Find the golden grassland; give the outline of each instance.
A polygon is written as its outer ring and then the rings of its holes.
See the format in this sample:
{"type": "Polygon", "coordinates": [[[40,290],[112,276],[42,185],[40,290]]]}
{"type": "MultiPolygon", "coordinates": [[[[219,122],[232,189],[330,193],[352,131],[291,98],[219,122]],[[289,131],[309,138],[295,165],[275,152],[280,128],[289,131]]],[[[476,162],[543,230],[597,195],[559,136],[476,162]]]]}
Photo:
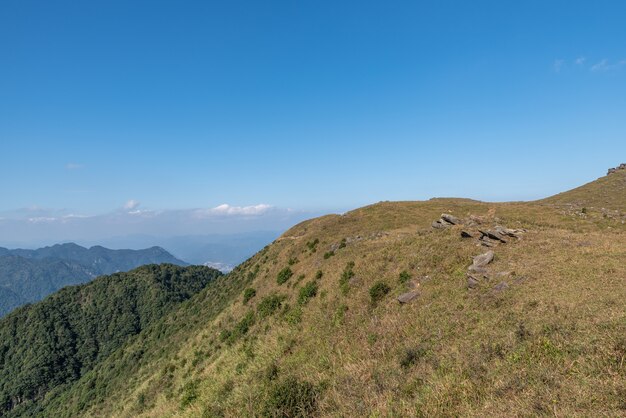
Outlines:
{"type": "Polygon", "coordinates": [[[156,417],[325,416],[626,416],[626,227],[622,215],[626,210],[626,176],[619,172],[568,193],[540,202],[492,204],[462,199],[435,199],[424,202],[383,202],[341,215],[330,215],[300,223],[223,279],[221,293],[198,295],[160,326],[174,328],[162,338],[138,336],[122,353],[88,376],[59,401],[51,402],[50,411],[71,411],[70,404],[86,416],[156,417]],[[443,213],[480,220],[482,229],[498,225],[526,230],[519,239],[511,239],[492,248],[496,256],[476,289],[468,289],[466,273],[472,257],[488,250],[474,238],[460,238],[461,228],[475,233],[477,227],[455,226],[440,230],[430,226],[443,213]],[[99,388],[108,368],[120,376],[97,400],[84,394],[99,388]],[[391,290],[374,304],[369,290],[380,281],[391,290]],[[399,304],[395,297],[411,288],[419,290],[420,296],[406,304],[399,304]],[[300,387],[290,399],[277,399],[277,388],[300,387]],[[260,304],[278,294],[276,311],[268,313],[260,304]],[[132,373],[121,370],[137,352],[142,352],[132,373]],[[277,284],[277,275],[288,267],[293,273],[284,284],[277,284]],[[306,285],[317,288],[308,299],[299,296],[306,285]],[[244,288],[253,288],[256,294],[244,303],[244,288]],[[409,273],[409,283],[400,281],[401,272],[409,273]],[[500,291],[495,287],[503,282],[509,286],[500,291]],[[341,276],[352,262],[351,274],[341,276]]]}

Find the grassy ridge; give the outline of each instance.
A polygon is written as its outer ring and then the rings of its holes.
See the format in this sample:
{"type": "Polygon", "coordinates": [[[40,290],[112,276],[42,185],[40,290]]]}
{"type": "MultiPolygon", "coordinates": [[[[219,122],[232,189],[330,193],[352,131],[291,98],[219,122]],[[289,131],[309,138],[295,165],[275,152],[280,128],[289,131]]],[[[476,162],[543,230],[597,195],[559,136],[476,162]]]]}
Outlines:
{"type": "Polygon", "coordinates": [[[340,215],[327,216],[300,223],[230,274],[219,278],[176,310],[145,330],[66,390],[47,399],[42,413],[58,416],[118,416],[122,417],[237,416],[620,416],[626,414],[626,233],[622,219],[601,208],[619,212],[626,207],[626,194],[619,173],[552,201],[493,204],[461,199],[436,199],[426,202],[384,202],[340,215]],[[473,257],[488,250],[478,242],[479,231],[499,226],[526,230],[519,236],[493,246],[495,257],[473,289],[468,289],[467,269],[473,257]],[[430,224],[445,212],[476,223],[435,229],[430,224]],[[420,295],[406,304],[399,304],[396,296],[414,290],[420,295]],[[611,195],[611,205],[598,205],[598,196],[611,195]],[[461,238],[461,229],[471,233],[475,238],[461,238]]]}

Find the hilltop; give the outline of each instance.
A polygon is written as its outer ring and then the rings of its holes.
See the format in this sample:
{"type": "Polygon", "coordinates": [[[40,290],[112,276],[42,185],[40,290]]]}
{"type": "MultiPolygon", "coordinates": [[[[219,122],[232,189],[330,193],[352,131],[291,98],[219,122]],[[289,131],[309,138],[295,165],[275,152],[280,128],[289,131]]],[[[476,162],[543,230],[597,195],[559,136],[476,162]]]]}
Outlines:
{"type": "Polygon", "coordinates": [[[339,215],[328,215],[297,224],[270,245],[143,330],[72,383],[37,401],[37,411],[45,415],[145,417],[180,416],[503,416],[620,416],[626,414],[626,280],[625,172],[617,171],[572,191],[532,203],[490,203],[461,199],[437,199],[421,202],[383,202],[339,215]]]}
{"type": "Polygon", "coordinates": [[[0,317],[23,304],[37,301],[65,286],[85,283],[101,275],[130,270],[142,265],[151,264],[169,263],[183,266],[188,264],[176,258],[160,247],[153,247],[142,250],[113,250],[98,246],[86,248],[73,243],[65,243],[33,250],[27,249],[16,249],[12,250],[0,247],[0,317]]]}

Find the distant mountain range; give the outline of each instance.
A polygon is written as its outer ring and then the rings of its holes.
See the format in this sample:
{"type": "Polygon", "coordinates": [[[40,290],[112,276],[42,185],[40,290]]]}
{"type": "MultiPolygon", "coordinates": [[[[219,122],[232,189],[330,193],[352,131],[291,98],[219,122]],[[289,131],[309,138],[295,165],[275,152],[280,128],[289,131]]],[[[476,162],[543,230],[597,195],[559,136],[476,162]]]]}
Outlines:
{"type": "MultiPolygon", "coordinates": [[[[280,236],[283,231],[255,231],[246,233],[190,235],[172,236],[167,237],[147,235],[133,235],[102,239],[96,242],[110,248],[145,248],[149,246],[156,245],[166,249],[175,256],[192,264],[221,263],[225,265],[234,266],[239,264],[247,259],[280,236]]],[[[84,245],[90,242],[80,243],[84,245]]]]}
{"type": "Polygon", "coordinates": [[[98,276],[118,272],[131,270],[142,265],[168,263],[184,266],[189,264],[178,259],[159,246],[140,250],[113,250],[98,246],[86,248],[73,243],[65,243],[33,250],[27,249],[16,249],[12,250],[0,247],[0,317],[23,304],[37,301],[65,286],[84,283],[98,276]]]}

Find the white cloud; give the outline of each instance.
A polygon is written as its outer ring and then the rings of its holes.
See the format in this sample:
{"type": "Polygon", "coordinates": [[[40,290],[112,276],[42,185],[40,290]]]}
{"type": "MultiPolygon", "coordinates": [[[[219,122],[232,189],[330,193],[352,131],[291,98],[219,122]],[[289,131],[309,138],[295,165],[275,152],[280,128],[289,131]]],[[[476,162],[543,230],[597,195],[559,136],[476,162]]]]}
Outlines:
{"type": "Polygon", "coordinates": [[[129,200],[124,204],[123,209],[130,211],[136,210],[139,207],[140,203],[139,201],[132,199],[130,200],[129,200]]]}
{"type": "Polygon", "coordinates": [[[28,218],[28,221],[32,223],[33,223],[54,222],[58,220],[58,218],[52,217],[35,217],[31,218],[28,218]]]}
{"type": "Polygon", "coordinates": [[[553,64],[553,68],[555,72],[559,73],[564,65],[565,63],[566,62],[562,59],[556,59],[553,64]]]}
{"type": "Polygon", "coordinates": [[[604,59],[594,65],[589,69],[593,72],[604,72],[618,69],[626,65],[626,60],[621,60],[615,63],[611,63],[608,59],[604,59]]]}
{"type": "Polygon", "coordinates": [[[81,169],[85,167],[84,164],[74,163],[70,163],[72,162],[65,164],[65,168],[68,170],[77,170],[81,169]]]}
{"type": "Polygon", "coordinates": [[[222,204],[216,207],[208,209],[200,209],[195,212],[200,217],[223,216],[256,216],[264,214],[273,208],[273,206],[266,204],[260,204],[248,206],[232,206],[228,204],[222,204]]]}
{"type": "Polygon", "coordinates": [[[582,57],[578,57],[575,61],[575,64],[578,65],[583,65],[585,63],[586,59],[587,58],[580,56],[582,57]]]}

